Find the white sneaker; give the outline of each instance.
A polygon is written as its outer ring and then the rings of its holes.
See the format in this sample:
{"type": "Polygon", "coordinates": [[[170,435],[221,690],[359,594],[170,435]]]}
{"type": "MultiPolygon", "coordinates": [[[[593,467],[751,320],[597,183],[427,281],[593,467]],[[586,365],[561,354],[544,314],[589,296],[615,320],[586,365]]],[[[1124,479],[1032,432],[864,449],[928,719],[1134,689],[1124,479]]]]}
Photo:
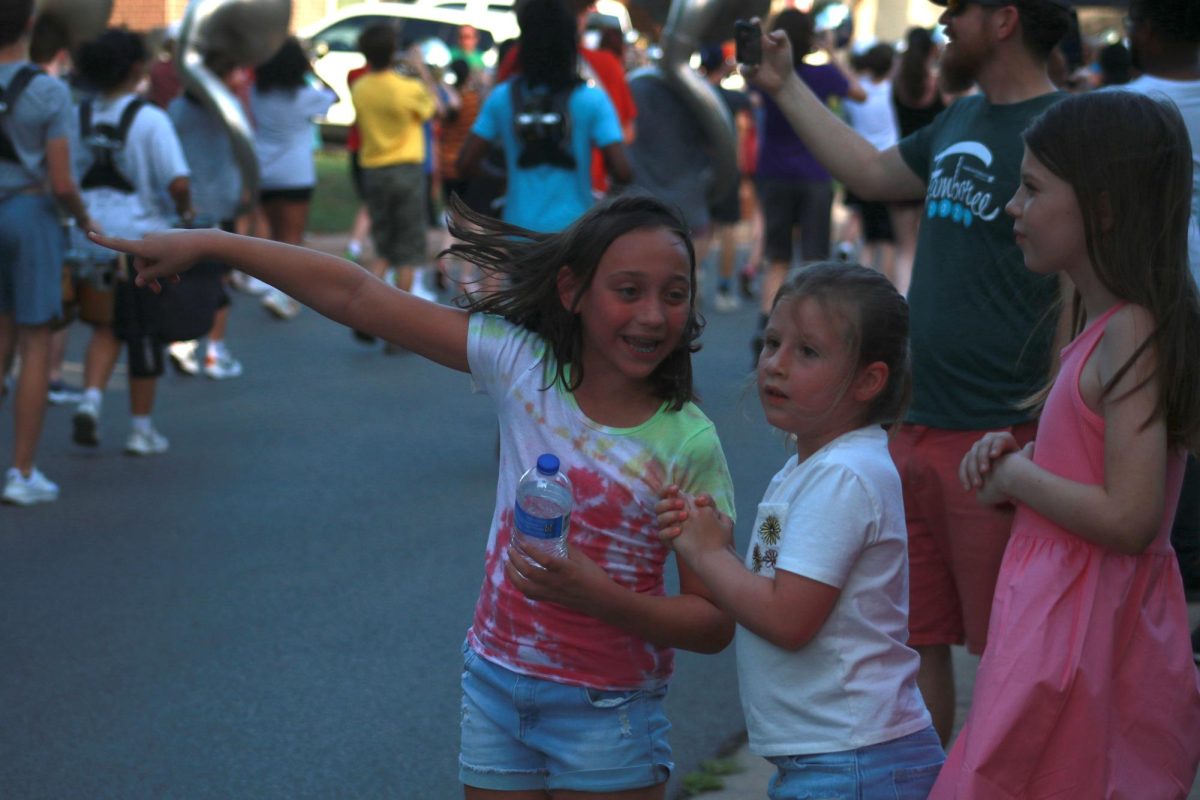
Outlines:
{"type": "Polygon", "coordinates": [[[23,476],[15,466],[7,471],[2,497],[4,503],[26,506],[42,502],[50,502],[58,499],[59,487],[43,475],[38,469],[34,468],[28,477],[23,476]]]}
{"type": "Polygon", "coordinates": [[[717,291],[714,300],[714,306],[716,311],[722,313],[728,313],[737,311],[740,307],[740,300],[732,291],[724,292],[717,291]]]}
{"type": "Polygon", "coordinates": [[[196,340],[173,342],[167,348],[169,357],[177,369],[182,373],[193,376],[197,375],[200,371],[200,365],[197,356],[198,344],[196,340]]]}
{"type": "Polygon", "coordinates": [[[276,290],[272,290],[262,300],[262,306],[279,319],[288,320],[295,318],[300,310],[300,304],[295,300],[276,290]]]}
{"type": "Polygon", "coordinates": [[[98,405],[85,399],[77,408],[72,420],[73,424],[72,440],[77,444],[92,447],[100,445],[99,432],[99,409],[98,405]]]}
{"type": "Polygon", "coordinates": [[[270,285],[252,276],[247,275],[239,271],[234,271],[231,275],[231,281],[234,287],[240,291],[256,296],[261,296],[271,289],[270,285]]]}
{"type": "Polygon", "coordinates": [[[243,371],[241,363],[226,351],[218,356],[210,353],[205,357],[204,372],[210,379],[217,380],[231,379],[239,377],[243,371]]]}
{"type": "Polygon", "coordinates": [[[155,455],[165,453],[169,447],[169,440],[152,427],[148,432],[132,430],[126,441],[125,450],[127,454],[140,456],[155,455]]]}

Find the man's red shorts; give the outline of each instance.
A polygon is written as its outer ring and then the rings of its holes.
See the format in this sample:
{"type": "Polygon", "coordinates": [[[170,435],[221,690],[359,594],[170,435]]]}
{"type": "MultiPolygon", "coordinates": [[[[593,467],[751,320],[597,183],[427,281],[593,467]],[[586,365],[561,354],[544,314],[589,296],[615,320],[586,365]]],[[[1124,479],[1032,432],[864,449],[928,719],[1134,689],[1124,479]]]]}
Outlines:
{"type": "MultiPolygon", "coordinates": [[[[910,643],[913,647],[965,643],[972,653],[981,653],[986,643],[991,604],[999,568],[1009,536],[1013,514],[1011,509],[989,508],[978,503],[973,492],[963,491],[958,478],[959,465],[969,448],[988,431],[956,431],[905,424],[893,435],[890,450],[902,481],[907,524],[910,565],[910,643]]],[[[1035,437],[1035,421],[1008,428],[1022,446],[1035,437]]]]}

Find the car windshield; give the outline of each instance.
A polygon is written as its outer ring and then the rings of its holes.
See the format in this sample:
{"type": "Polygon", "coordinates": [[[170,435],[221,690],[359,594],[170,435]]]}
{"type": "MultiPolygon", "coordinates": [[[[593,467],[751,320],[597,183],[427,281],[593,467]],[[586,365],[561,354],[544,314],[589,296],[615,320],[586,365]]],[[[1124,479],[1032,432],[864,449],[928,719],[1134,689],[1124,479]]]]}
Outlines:
{"type": "MultiPolygon", "coordinates": [[[[398,43],[401,49],[405,49],[413,44],[435,38],[442,40],[449,49],[457,46],[459,25],[422,19],[402,18],[380,15],[363,15],[339,21],[313,36],[312,41],[319,51],[336,52],[358,52],[358,36],[369,26],[380,22],[394,25],[398,31],[398,43]]],[[[493,37],[486,30],[478,30],[478,51],[485,52],[491,48],[494,42],[493,37]]]]}

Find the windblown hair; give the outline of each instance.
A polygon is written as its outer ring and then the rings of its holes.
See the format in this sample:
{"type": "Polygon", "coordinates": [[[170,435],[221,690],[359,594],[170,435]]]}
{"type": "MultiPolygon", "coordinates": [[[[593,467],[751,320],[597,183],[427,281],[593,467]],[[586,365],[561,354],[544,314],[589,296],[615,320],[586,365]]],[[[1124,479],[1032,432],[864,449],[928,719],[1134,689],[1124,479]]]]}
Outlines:
{"type": "Polygon", "coordinates": [[[109,92],[118,88],[130,78],[134,70],[147,59],[147,52],[142,36],[123,28],[110,28],[95,39],[80,46],[76,60],[76,66],[80,76],[88,86],[102,93],[109,92]]]}
{"type": "MultiPolygon", "coordinates": [[[[1200,448],[1200,367],[1194,349],[1200,338],[1200,299],[1188,266],[1188,233],[1192,186],[1192,151],[1181,115],[1174,104],[1125,91],[1104,91],[1069,97],[1042,113],[1023,134],[1027,150],[1053,174],[1070,184],[1081,210],[1089,259],[1100,283],[1118,298],[1149,310],[1157,326],[1102,389],[1106,396],[1145,351],[1152,353],[1155,372],[1135,388],[1154,380],[1158,393],[1158,407],[1145,424],[1163,417],[1170,442],[1195,451],[1200,448]]],[[[1079,333],[1084,321],[1078,292],[1071,308],[1072,336],[1079,333]]]]}
{"type": "MultiPolygon", "coordinates": [[[[811,263],[794,271],[779,290],[774,301],[775,306],[785,299],[813,298],[825,308],[845,318],[847,343],[857,368],[881,361],[888,367],[888,384],[874,399],[868,412],[867,424],[892,425],[903,420],[911,398],[912,388],[909,342],[909,312],[907,302],[883,274],[860,265],[831,261],[811,263]]],[[[852,375],[847,375],[847,388],[852,375]]]]}
{"type": "Polygon", "coordinates": [[[523,79],[528,86],[544,86],[553,93],[583,82],[578,73],[578,61],[576,18],[563,0],[529,0],[518,10],[518,20],[521,32],[518,59],[523,79]]]}
{"type": "Polygon", "coordinates": [[[311,70],[311,65],[303,48],[296,37],[290,35],[280,48],[269,60],[258,66],[255,72],[255,86],[258,92],[281,91],[295,91],[306,85],[306,76],[311,70]]]}
{"type": "Polygon", "coordinates": [[[914,27],[906,33],[906,47],[900,57],[894,85],[895,92],[906,106],[916,107],[925,95],[926,87],[930,79],[930,70],[929,59],[934,47],[934,42],[931,32],[926,28],[914,27]]]}
{"type": "Polygon", "coordinates": [[[471,211],[456,195],[451,198],[449,232],[458,241],[442,253],[476,264],[486,275],[500,278],[504,288],[493,293],[469,298],[463,303],[469,311],[496,314],[541,336],[549,345],[548,365],[554,372],[547,385],[557,382],[572,391],[585,379],[582,358],[583,330],[578,308],[584,293],[590,288],[602,256],[613,242],[622,235],[641,229],[663,229],[677,236],[687,249],[691,284],[690,313],[676,349],[661,362],[649,378],[653,391],[676,411],[694,398],[691,354],[701,349],[697,341],[704,325],[695,308],[696,274],[695,252],[686,223],[677,211],[647,194],[622,195],[597,204],[563,231],[555,233],[536,233],[471,211]],[[568,309],[560,300],[557,283],[558,272],[565,267],[575,275],[579,288],[568,309]]]}
{"type": "Polygon", "coordinates": [[[794,8],[789,8],[780,12],[775,18],[771,26],[772,31],[783,30],[787,36],[791,44],[794,68],[799,68],[804,58],[814,49],[814,21],[811,15],[794,8]]]}

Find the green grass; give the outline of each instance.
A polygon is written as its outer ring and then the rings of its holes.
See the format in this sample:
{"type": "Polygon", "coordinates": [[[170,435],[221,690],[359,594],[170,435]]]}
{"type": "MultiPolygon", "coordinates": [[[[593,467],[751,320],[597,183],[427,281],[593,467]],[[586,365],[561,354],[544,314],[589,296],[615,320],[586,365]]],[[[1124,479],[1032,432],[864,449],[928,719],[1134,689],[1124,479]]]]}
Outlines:
{"type": "Polygon", "coordinates": [[[317,183],[310,209],[308,230],[314,233],[337,233],[349,231],[359,202],[352,185],[346,151],[339,147],[327,147],[315,153],[317,183]]]}
{"type": "Polygon", "coordinates": [[[723,776],[734,774],[742,770],[735,759],[714,759],[703,762],[697,771],[683,776],[682,789],[685,796],[692,797],[724,788],[723,776]]]}

